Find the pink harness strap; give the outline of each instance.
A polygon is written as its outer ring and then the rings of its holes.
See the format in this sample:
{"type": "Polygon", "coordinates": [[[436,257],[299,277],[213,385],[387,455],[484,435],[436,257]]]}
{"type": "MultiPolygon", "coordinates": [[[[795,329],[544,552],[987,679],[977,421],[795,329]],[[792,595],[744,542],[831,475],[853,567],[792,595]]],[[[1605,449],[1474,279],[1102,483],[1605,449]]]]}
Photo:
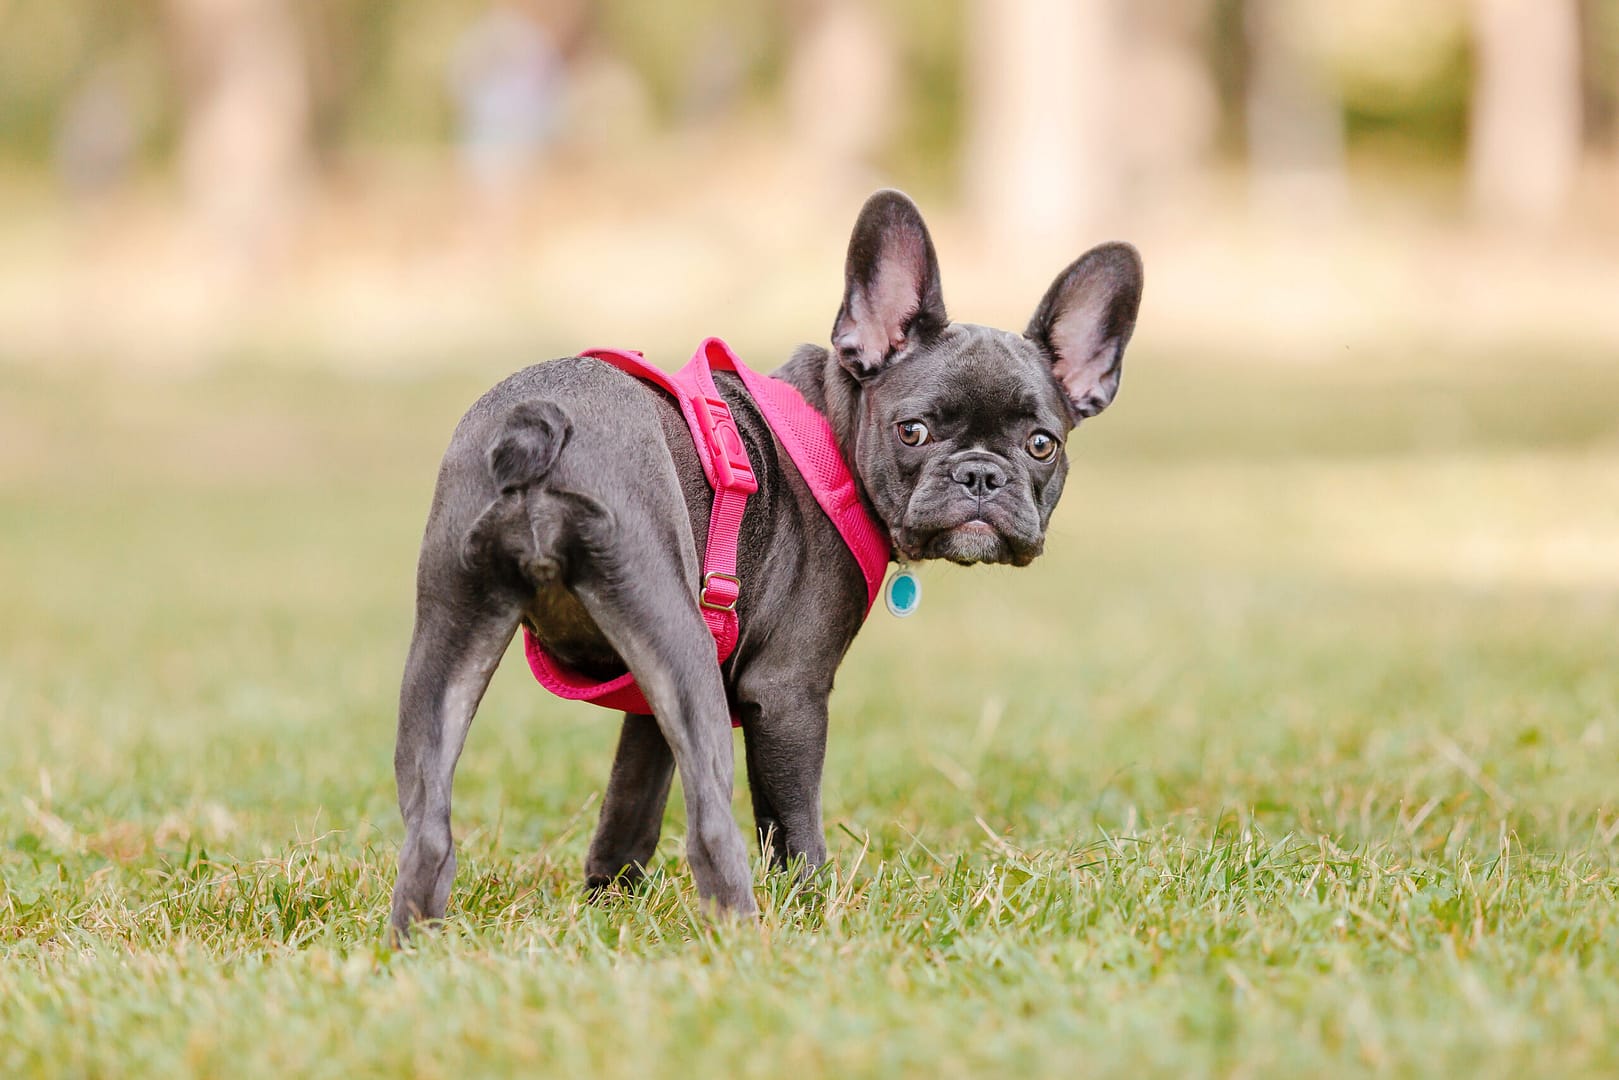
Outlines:
{"type": "MultiPolygon", "coordinates": [[[[695,447],[714,496],[697,602],[715,642],[721,663],[735,650],[739,633],[736,609],[742,585],[737,575],[737,551],[747,496],[757,490],[757,481],[731,412],[714,383],[712,370],[733,371],[740,377],[774,434],[860,565],[868,587],[867,614],[877,597],[890,555],[888,536],[865,509],[827,421],[790,384],[751,371],[719,338],[708,338],[686,366],[672,376],[647,363],[639,353],[616,350],[591,350],[584,353],[657,385],[675,397],[692,432],[695,447]]],[[[630,672],[605,682],[593,682],[555,662],[532,631],[525,628],[525,651],[531,670],[542,686],[565,699],[585,701],[619,711],[646,714],[652,711],[630,672]]]]}

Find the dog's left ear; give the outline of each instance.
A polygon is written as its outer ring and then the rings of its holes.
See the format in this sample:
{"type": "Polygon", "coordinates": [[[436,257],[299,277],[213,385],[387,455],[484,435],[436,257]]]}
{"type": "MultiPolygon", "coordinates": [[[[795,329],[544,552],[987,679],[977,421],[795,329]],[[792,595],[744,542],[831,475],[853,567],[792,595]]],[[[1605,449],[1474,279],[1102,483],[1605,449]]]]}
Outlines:
{"type": "Polygon", "coordinates": [[[894,357],[940,333],[948,324],[935,249],[919,210],[906,195],[892,189],[876,192],[863,207],[853,231],[847,255],[845,293],[831,336],[841,365],[857,378],[866,378],[883,369],[894,357]]]}
{"type": "Polygon", "coordinates": [[[1075,421],[1098,414],[1114,399],[1119,386],[1124,351],[1134,329],[1142,293],[1144,276],[1142,258],[1133,246],[1123,243],[1108,243],[1093,248],[1057,276],[1032,318],[1025,335],[1041,346],[1052,360],[1054,375],[1064,391],[1075,421]]]}

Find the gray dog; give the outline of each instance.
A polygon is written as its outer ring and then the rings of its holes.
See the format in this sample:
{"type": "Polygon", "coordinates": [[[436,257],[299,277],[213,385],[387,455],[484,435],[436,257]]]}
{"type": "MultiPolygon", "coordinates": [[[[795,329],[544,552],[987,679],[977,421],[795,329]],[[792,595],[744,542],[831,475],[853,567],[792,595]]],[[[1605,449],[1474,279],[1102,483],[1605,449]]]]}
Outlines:
{"type": "MultiPolygon", "coordinates": [[[[443,460],[419,558],[415,625],[401,692],[395,768],[406,833],[392,903],[392,928],[402,938],[415,920],[443,917],[455,869],[451,824],[452,775],[480,698],[517,629],[524,624],[554,657],[594,679],[632,672],[654,715],[626,715],[585,873],[593,888],[640,875],[654,853],[673,773],[678,767],[688,807],[687,855],[704,906],[742,915],[757,912],[745,846],[730,812],[734,756],[728,716],[740,719],[756,824],[770,865],[825,862],[820,793],[833,675],[868,610],[867,580],[736,376],[717,377],[758,479],[741,526],[738,558],[740,639],[723,664],[697,604],[700,564],[713,496],[680,407],[661,390],[597,359],[577,356],[528,367],[491,389],[461,420],[443,460]]],[[[883,190],[867,201],[853,230],[831,349],[803,345],[776,374],[826,417],[868,511],[885,530],[897,558],[1027,564],[1039,554],[1066,475],[1065,436],[1114,399],[1143,288],[1142,262],[1128,244],[1102,244],[1067,267],[1052,283],[1023,334],[948,320],[934,247],[917,207],[902,194],[883,190]]]]}

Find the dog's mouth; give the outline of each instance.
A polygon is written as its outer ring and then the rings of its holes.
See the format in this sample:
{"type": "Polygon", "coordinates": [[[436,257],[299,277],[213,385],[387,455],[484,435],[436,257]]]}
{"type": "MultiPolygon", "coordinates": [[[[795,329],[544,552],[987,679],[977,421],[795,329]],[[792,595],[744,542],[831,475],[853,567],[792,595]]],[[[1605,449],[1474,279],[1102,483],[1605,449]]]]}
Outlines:
{"type": "Polygon", "coordinates": [[[955,525],[929,530],[906,530],[905,534],[897,538],[896,547],[907,560],[942,559],[964,566],[982,563],[1028,565],[1040,552],[1041,545],[1038,540],[1031,542],[1018,537],[1010,537],[988,521],[976,517],[955,525]]]}

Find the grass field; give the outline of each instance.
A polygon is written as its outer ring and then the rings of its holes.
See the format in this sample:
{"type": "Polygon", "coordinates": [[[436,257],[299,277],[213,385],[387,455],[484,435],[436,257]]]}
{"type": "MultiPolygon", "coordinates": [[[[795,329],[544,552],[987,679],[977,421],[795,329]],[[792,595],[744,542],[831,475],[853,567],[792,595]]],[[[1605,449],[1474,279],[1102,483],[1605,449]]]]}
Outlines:
{"type": "Polygon", "coordinates": [[[1140,352],[1116,408],[1075,439],[1076,466],[1045,557],[1027,571],[924,569],[925,603],[906,623],[875,614],[840,674],[826,787],[830,872],[805,887],[762,877],[760,925],[709,927],[695,916],[677,796],[647,890],[591,906],[581,896],[582,859],[617,730],[608,715],[543,697],[518,662],[503,667],[477,721],[457,777],[456,825],[462,856],[447,930],[398,955],[382,944],[399,828],[390,769],[396,685],[409,628],[413,561],[438,456],[457,415],[500,369],[387,380],[247,369],[175,379],[0,369],[0,1075],[774,1075],[1613,1075],[1619,1053],[1619,368],[1601,357],[1347,357],[1313,365],[1174,361],[1140,352]]]}

